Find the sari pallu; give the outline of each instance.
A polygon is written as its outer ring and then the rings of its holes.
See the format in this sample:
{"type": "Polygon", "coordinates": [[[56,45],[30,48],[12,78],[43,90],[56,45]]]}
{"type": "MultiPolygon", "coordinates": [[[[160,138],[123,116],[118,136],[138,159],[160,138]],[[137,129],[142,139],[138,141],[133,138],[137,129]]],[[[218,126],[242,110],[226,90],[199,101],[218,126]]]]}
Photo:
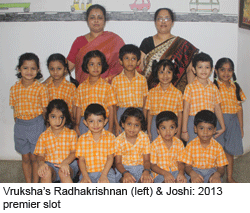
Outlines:
{"type": "Polygon", "coordinates": [[[154,81],[152,73],[152,64],[154,60],[168,59],[172,61],[174,59],[177,64],[179,72],[177,75],[178,78],[174,84],[174,86],[180,90],[183,93],[187,84],[187,75],[186,70],[192,60],[194,54],[198,52],[198,49],[195,47],[190,43],[184,39],[179,37],[173,37],[158,45],[145,56],[145,65],[142,74],[147,78],[148,82],[149,90],[157,85],[154,81]]]}
{"type": "Polygon", "coordinates": [[[106,72],[101,75],[102,78],[106,80],[110,83],[113,78],[121,72],[123,68],[122,67],[119,63],[119,51],[121,47],[125,44],[123,40],[117,35],[114,33],[105,31],[99,36],[92,41],[87,43],[85,46],[81,47],[77,55],[76,56],[75,67],[75,71],[76,79],[81,83],[88,78],[88,74],[82,71],[82,68],[83,58],[88,52],[93,50],[97,50],[101,51],[105,55],[109,68],[106,72]]]}

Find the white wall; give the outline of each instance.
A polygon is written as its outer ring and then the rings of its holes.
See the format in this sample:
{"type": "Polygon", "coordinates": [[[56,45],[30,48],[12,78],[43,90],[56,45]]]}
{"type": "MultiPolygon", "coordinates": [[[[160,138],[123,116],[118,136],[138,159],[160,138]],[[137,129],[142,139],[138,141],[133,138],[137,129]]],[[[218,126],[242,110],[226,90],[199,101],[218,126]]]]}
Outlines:
{"type": "MultiPolygon", "coordinates": [[[[29,22],[25,23],[9,22],[0,22],[0,71],[1,75],[0,82],[0,134],[1,140],[0,159],[18,160],[22,157],[14,150],[13,131],[14,123],[12,110],[9,106],[9,89],[14,84],[17,79],[15,75],[16,73],[15,68],[18,62],[18,57],[25,52],[35,52],[40,58],[42,72],[45,78],[49,76],[46,66],[46,60],[51,53],[59,52],[67,56],[72,43],[77,36],[88,33],[86,22],[29,22]]],[[[231,57],[237,66],[238,32],[238,28],[237,24],[212,23],[184,23],[176,22],[172,31],[173,35],[178,35],[188,40],[201,50],[210,54],[215,61],[222,57],[231,57]]],[[[126,43],[140,44],[143,38],[155,34],[156,32],[153,22],[138,22],[134,21],[128,22],[119,22],[113,21],[107,23],[105,30],[112,31],[116,33],[122,37],[126,43]]],[[[250,144],[247,139],[244,143],[246,151],[250,149],[250,144]]],[[[245,128],[246,135],[245,139],[250,138],[250,136],[245,128]]],[[[244,91],[247,90],[247,84],[243,87],[244,91]]],[[[240,59],[245,61],[245,66],[247,63],[247,59],[240,59]]],[[[246,76],[241,76],[242,80],[246,76]]],[[[243,48],[245,44],[242,44],[243,48]]]]}

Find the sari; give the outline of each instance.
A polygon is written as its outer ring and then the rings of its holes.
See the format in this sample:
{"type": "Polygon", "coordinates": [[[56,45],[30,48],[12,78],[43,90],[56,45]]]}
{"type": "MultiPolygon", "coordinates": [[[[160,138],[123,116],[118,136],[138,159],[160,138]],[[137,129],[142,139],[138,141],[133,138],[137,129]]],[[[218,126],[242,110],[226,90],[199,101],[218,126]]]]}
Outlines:
{"type": "Polygon", "coordinates": [[[100,50],[105,56],[109,67],[107,71],[101,75],[101,77],[111,83],[112,79],[122,71],[123,69],[119,62],[119,51],[121,47],[125,44],[123,40],[117,35],[116,34],[111,32],[106,31],[92,41],[90,42],[86,42],[86,44],[80,48],[75,58],[75,73],[76,79],[80,83],[81,83],[87,79],[88,75],[88,74],[82,71],[82,68],[83,58],[89,51],[96,50],[100,50]]]}
{"type": "Polygon", "coordinates": [[[146,54],[144,63],[144,69],[142,73],[147,79],[149,88],[150,89],[156,86],[157,85],[154,81],[154,79],[152,73],[152,65],[154,60],[158,61],[162,59],[168,59],[172,61],[174,58],[175,62],[175,63],[178,67],[179,72],[177,75],[178,79],[174,82],[174,86],[178,89],[183,93],[188,82],[187,81],[187,74],[186,70],[192,60],[193,57],[198,51],[199,50],[190,43],[184,39],[179,37],[175,36],[171,38],[162,43],[157,46],[147,54],[146,54]]]}

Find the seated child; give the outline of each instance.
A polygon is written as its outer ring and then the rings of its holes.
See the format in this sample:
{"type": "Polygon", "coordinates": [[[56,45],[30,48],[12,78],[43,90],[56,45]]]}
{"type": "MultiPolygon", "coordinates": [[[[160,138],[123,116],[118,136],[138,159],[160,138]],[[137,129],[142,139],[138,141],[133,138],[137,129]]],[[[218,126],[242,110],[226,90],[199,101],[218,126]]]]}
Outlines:
{"type": "MultiPolygon", "coordinates": [[[[117,136],[123,131],[119,125],[120,118],[124,111],[129,107],[134,107],[139,108],[144,110],[144,108],[148,91],[147,81],[145,77],[137,72],[136,69],[139,66],[141,54],[140,49],[136,46],[131,44],[127,44],[122,47],[119,52],[119,62],[123,67],[123,71],[117,76],[113,79],[112,84],[116,97],[118,102],[117,107],[114,113],[114,120],[115,124],[116,136],[117,136]]],[[[144,111],[144,116],[146,116],[146,111],[144,111]]]]}
{"type": "Polygon", "coordinates": [[[146,129],[146,122],[142,111],[137,108],[129,107],[125,111],[121,117],[120,125],[124,130],[115,140],[115,155],[116,177],[116,182],[127,183],[143,182],[144,183],[152,183],[153,179],[151,175],[150,166],[150,142],[147,134],[142,131],[146,129]]]}
{"type": "Polygon", "coordinates": [[[181,155],[184,149],[183,142],[175,136],[177,132],[178,128],[178,119],[175,113],[168,111],[163,111],[156,116],[156,123],[157,129],[159,136],[152,142],[151,147],[151,169],[154,173],[153,172],[154,179],[154,183],[182,183],[187,182],[187,178],[185,176],[184,163],[179,161],[181,155]]]}
{"type": "Polygon", "coordinates": [[[79,167],[81,172],[80,179],[80,183],[115,183],[115,173],[112,167],[113,163],[114,153],[114,142],[115,136],[110,132],[105,130],[104,127],[108,121],[106,117],[106,112],[103,106],[99,104],[90,104],[86,109],[84,113],[84,124],[89,128],[88,132],[79,137],[76,151],[76,155],[79,159],[79,167]]]}
{"type": "Polygon", "coordinates": [[[186,173],[190,176],[192,183],[221,183],[221,177],[224,175],[225,167],[228,163],[226,156],[222,147],[213,137],[216,132],[216,126],[217,120],[216,115],[212,112],[208,110],[202,110],[195,115],[194,122],[194,130],[198,136],[187,145],[180,160],[186,164],[185,169],[186,173]]]}
{"type": "Polygon", "coordinates": [[[49,183],[57,181],[60,181],[64,183],[73,183],[72,179],[74,178],[78,171],[78,167],[77,162],[75,159],[75,154],[77,139],[77,135],[73,128],[71,117],[68,107],[65,101],[60,99],[54,99],[48,104],[45,120],[49,126],[47,130],[41,134],[39,138],[35,149],[34,154],[38,155],[38,174],[40,177],[42,183],[49,183]]]}

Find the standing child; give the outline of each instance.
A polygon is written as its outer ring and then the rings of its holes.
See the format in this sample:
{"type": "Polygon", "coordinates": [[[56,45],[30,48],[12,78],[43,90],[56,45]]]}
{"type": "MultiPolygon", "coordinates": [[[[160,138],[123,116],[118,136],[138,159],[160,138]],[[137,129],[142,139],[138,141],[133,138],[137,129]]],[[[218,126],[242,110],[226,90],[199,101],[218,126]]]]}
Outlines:
{"type": "Polygon", "coordinates": [[[146,183],[152,183],[153,179],[151,175],[150,166],[150,142],[147,134],[140,130],[146,130],[146,122],[142,111],[137,108],[129,107],[125,111],[121,117],[120,121],[120,125],[124,130],[115,140],[115,147],[116,151],[115,155],[116,177],[116,182],[129,183],[141,182],[146,183]]]}
{"type": "Polygon", "coordinates": [[[72,183],[72,178],[74,178],[78,171],[78,167],[77,162],[75,159],[75,153],[77,140],[77,136],[76,131],[72,130],[73,126],[70,113],[67,105],[65,101],[61,99],[54,99],[48,104],[45,120],[49,127],[46,131],[42,133],[38,140],[34,153],[34,154],[38,155],[39,168],[38,169],[38,174],[40,177],[42,183],[50,183],[56,181],[60,181],[63,183],[72,183]]]}
{"type": "Polygon", "coordinates": [[[84,113],[87,106],[92,103],[97,103],[102,105],[107,113],[108,123],[105,128],[105,129],[113,133],[113,124],[114,120],[113,116],[114,110],[114,106],[116,106],[117,102],[115,97],[114,92],[110,84],[101,78],[101,74],[105,72],[109,68],[104,54],[98,50],[88,52],[84,57],[82,67],[83,71],[89,74],[87,80],[82,83],[77,89],[76,100],[76,107],[77,105],[76,114],[76,132],[80,135],[87,132],[88,130],[87,126],[83,123],[84,117],[84,113]]]}
{"type": "Polygon", "coordinates": [[[26,182],[31,184],[33,176],[33,182],[39,182],[39,177],[37,173],[37,158],[33,153],[38,139],[40,135],[45,129],[43,114],[45,113],[48,102],[48,93],[46,87],[36,80],[42,78],[42,75],[40,71],[39,58],[33,53],[26,53],[21,55],[19,59],[19,63],[17,66],[18,72],[17,77],[21,79],[10,89],[10,106],[12,106],[14,110],[14,117],[15,121],[14,132],[15,150],[21,154],[22,154],[22,166],[26,182]]]}
{"type": "Polygon", "coordinates": [[[71,73],[68,68],[67,60],[65,58],[62,54],[57,53],[55,54],[50,55],[47,61],[47,66],[49,71],[52,78],[52,80],[51,80],[45,84],[47,86],[49,95],[49,101],[51,101],[54,99],[63,99],[67,104],[70,112],[73,119],[75,118],[75,108],[74,103],[75,99],[76,87],[78,86],[78,82],[74,79],[71,77],[71,73]],[[69,73],[71,82],[68,82],[65,77],[65,76],[68,72],[69,73]]]}
{"type": "Polygon", "coordinates": [[[197,137],[189,143],[187,145],[180,160],[186,164],[185,169],[186,173],[190,176],[192,183],[220,183],[225,171],[225,167],[228,163],[226,156],[222,147],[213,137],[216,131],[216,126],[217,120],[216,115],[212,112],[208,110],[202,110],[195,115],[194,122],[194,131],[197,133],[198,137],[197,137]]]}
{"type": "Polygon", "coordinates": [[[181,91],[174,87],[173,84],[177,78],[177,74],[178,70],[170,60],[164,59],[157,63],[153,63],[152,73],[158,85],[150,90],[148,94],[145,109],[149,110],[148,111],[147,120],[148,121],[147,130],[149,137],[152,141],[156,139],[158,135],[157,133],[158,131],[156,127],[156,115],[163,111],[171,111],[176,114],[178,118],[178,122],[177,137],[180,138],[181,130],[182,119],[183,103],[182,95],[181,91]]]}
{"type": "Polygon", "coordinates": [[[89,128],[88,132],[80,136],[77,147],[76,155],[79,159],[79,165],[81,173],[80,178],[80,183],[115,183],[115,173],[112,167],[113,163],[114,155],[114,142],[115,136],[111,133],[105,130],[104,127],[108,121],[106,117],[106,112],[103,106],[99,104],[90,104],[86,109],[84,113],[84,124],[89,128]]]}
{"type": "Polygon", "coordinates": [[[185,166],[183,162],[180,162],[180,157],[184,149],[183,142],[179,139],[175,137],[178,130],[178,119],[175,113],[168,111],[163,111],[156,116],[156,124],[159,135],[151,144],[151,169],[154,173],[153,172],[154,178],[154,183],[186,183],[187,179],[185,176],[185,169],[184,171],[185,166]]]}
{"type": "Polygon", "coordinates": [[[239,85],[236,81],[236,76],[234,70],[234,64],[232,60],[228,58],[222,58],[217,61],[215,67],[214,78],[214,82],[219,89],[222,101],[221,106],[225,123],[226,131],[217,139],[223,139],[218,142],[223,141],[221,144],[224,149],[229,163],[227,167],[227,182],[237,182],[233,178],[233,171],[234,155],[242,155],[243,153],[242,139],[244,135],[243,126],[243,111],[241,102],[247,99],[246,98],[242,90],[239,85]],[[231,80],[233,77],[233,81],[231,80]]]}
{"type": "Polygon", "coordinates": [[[220,103],[221,103],[221,99],[218,88],[211,82],[209,78],[212,72],[213,68],[213,61],[211,57],[207,54],[203,53],[200,53],[195,55],[192,62],[193,64],[193,72],[195,73],[196,77],[194,81],[186,86],[183,99],[184,99],[183,114],[182,139],[188,142],[192,140],[197,136],[194,132],[194,117],[199,111],[204,110],[209,110],[215,113],[219,122],[221,126],[221,129],[216,131],[214,138],[219,137],[225,130],[225,126],[221,108],[220,103]]]}
{"type": "Polygon", "coordinates": [[[123,67],[123,71],[117,76],[113,79],[112,84],[117,100],[117,105],[118,111],[116,107],[114,112],[116,136],[118,136],[122,131],[121,126],[120,128],[119,121],[121,116],[125,110],[129,107],[134,107],[142,109],[146,118],[146,112],[144,108],[146,100],[148,89],[147,82],[146,78],[137,72],[136,69],[140,64],[140,60],[141,54],[140,49],[136,46],[131,44],[127,44],[122,47],[119,52],[119,62],[123,67]]]}

